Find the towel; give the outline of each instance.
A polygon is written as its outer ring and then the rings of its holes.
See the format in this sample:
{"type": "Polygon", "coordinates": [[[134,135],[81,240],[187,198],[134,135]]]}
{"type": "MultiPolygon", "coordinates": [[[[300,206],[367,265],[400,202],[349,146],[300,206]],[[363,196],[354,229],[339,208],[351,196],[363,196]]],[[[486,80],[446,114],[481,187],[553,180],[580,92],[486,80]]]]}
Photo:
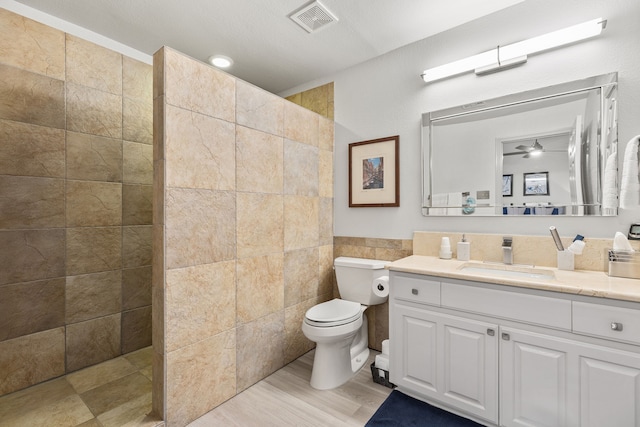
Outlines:
{"type": "Polygon", "coordinates": [[[608,156],[605,166],[603,184],[603,201],[602,206],[603,210],[603,214],[614,214],[612,210],[616,209],[618,205],[616,184],[617,176],[617,152],[614,152],[608,156]]]}
{"type": "Polygon", "coordinates": [[[636,207],[640,205],[640,180],[638,175],[639,171],[638,158],[638,152],[640,140],[640,135],[637,135],[628,142],[625,150],[622,171],[620,195],[620,207],[624,209],[636,207]]]}

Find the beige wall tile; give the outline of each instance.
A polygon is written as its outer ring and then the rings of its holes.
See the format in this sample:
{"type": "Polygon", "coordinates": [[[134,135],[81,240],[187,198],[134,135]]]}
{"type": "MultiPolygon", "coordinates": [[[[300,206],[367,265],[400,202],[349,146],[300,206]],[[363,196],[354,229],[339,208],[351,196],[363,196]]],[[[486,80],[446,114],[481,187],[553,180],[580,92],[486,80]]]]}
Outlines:
{"type": "Polygon", "coordinates": [[[72,227],[95,226],[113,226],[122,224],[122,184],[92,181],[77,181],[67,180],[66,187],[66,200],[67,226],[72,227]]]}
{"type": "Polygon", "coordinates": [[[0,169],[3,174],[10,175],[32,176],[65,178],[65,131],[58,129],[5,120],[0,120],[0,169]]]}
{"type": "Polygon", "coordinates": [[[319,245],[329,245],[333,243],[333,198],[319,198],[319,245]]]}
{"type": "Polygon", "coordinates": [[[375,335],[374,340],[370,340],[371,346],[378,351],[382,351],[382,341],[389,338],[389,305],[388,301],[385,303],[371,307],[375,310],[375,321],[373,330],[375,335]]]}
{"type": "Polygon", "coordinates": [[[231,122],[235,120],[235,78],[213,67],[187,57],[180,53],[170,49],[165,49],[164,53],[166,70],[164,91],[167,103],[182,108],[231,122]]]}
{"type": "Polygon", "coordinates": [[[3,101],[0,105],[0,118],[60,129],[65,129],[65,98],[63,81],[0,64],[0,97],[3,101]]]}
{"type": "Polygon", "coordinates": [[[185,425],[197,418],[236,394],[236,349],[235,330],[230,330],[167,354],[167,372],[166,385],[167,391],[166,412],[170,425],[185,425]]]}
{"type": "Polygon", "coordinates": [[[64,278],[15,284],[11,285],[0,286],[0,328],[0,341],[14,338],[49,329],[64,326],[64,278]]]}
{"type": "Polygon", "coordinates": [[[285,139],[284,144],[284,194],[312,197],[318,197],[319,173],[319,163],[318,148],[301,143],[285,139]]]}
{"type": "Polygon", "coordinates": [[[335,274],[333,268],[334,259],[333,254],[333,245],[319,246],[319,280],[318,295],[331,294],[335,285],[335,274]]]}
{"type": "Polygon", "coordinates": [[[118,95],[122,95],[122,55],[112,50],[100,46],[93,43],[66,33],[66,81],[80,85],[85,86],[118,95]]]}
{"type": "Polygon", "coordinates": [[[166,181],[168,186],[190,188],[202,188],[216,190],[235,190],[235,124],[182,109],[167,106],[165,127],[166,131],[165,149],[166,165],[166,181]]]}
{"type": "Polygon", "coordinates": [[[122,96],[116,95],[91,88],[67,82],[66,87],[67,112],[66,119],[66,126],[67,130],[119,139],[122,139],[122,96]]]}
{"type": "Polygon", "coordinates": [[[321,150],[319,152],[319,159],[318,168],[319,180],[318,193],[320,197],[331,198],[333,197],[334,173],[333,152],[321,150]]]}
{"type": "Polygon", "coordinates": [[[122,267],[122,258],[121,254],[122,246],[122,231],[121,227],[100,227],[98,228],[70,228],[66,229],[66,265],[67,275],[74,275],[118,269],[122,267]]]}
{"type": "Polygon", "coordinates": [[[285,102],[279,97],[243,81],[237,80],[237,99],[236,120],[238,124],[254,129],[278,136],[283,136],[284,116],[284,106],[285,102]]]}
{"type": "Polygon", "coordinates": [[[166,212],[165,245],[166,268],[169,269],[229,260],[235,257],[236,249],[235,235],[236,231],[236,198],[234,193],[205,190],[179,189],[168,189],[166,196],[166,212]]]}
{"type": "Polygon", "coordinates": [[[238,191],[272,193],[283,194],[283,138],[263,132],[240,126],[236,126],[236,175],[238,191]]]}
{"type": "Polygon", "coordinates": [[[335,124],[332,118],[319,117],[319,143],[318,145],[321,150],[333,152],[334,150],[334,128],[335,124]]]}
{"type": "Polygon", "coordinates": [[[64,338],[64,328],[60,327],[42,332],[24,336],[10,340],[0,342],[0,364],[3,368],[3,380],[0,384],[0,395],[12,392],[64,374],[65,370],[64,338]],[[43,353],[43,347],[49,350],[43,353]]]}
{"type": "Polygon", "coordinates": [[[150,265],[143,267],[122,269],[122,306],[123,310],[129,310],[153,304],[152,303],[152,269],[150,265]]]}
{"type": "Polygon", "coordinates": [[[284,307],[284,257],[282,253],[271,255],[241,259],[237,260],[237,323],[247,323],[269,314],[282,311],[284,307]]]}
{"type": "Polygon", "coordinates": [[[20,68],[62,80],[65,76],[65,34],[61,31],[9,11],[5,9],[0,9],[0,40],[10,40],[10,43],[3,43],[2,52],[2,62],[20,68]]]}
{"type": "Polygon", "coordinates": [[[80,394],[82,399],[96,416],[103,414],[120,406],[125,404],[138,396],[144,395],[151,392],[151,382],[139,372],[135,372],[125,377],[123,377],[80,394]]]}
{"type": "Polygon", "coordinates": [[[122,324],[121,349],[122,353],[125,354],[143,348],[150,346],[152,343],[152,307],[150,306],[142,307],[127,311],[123,311],[121,320],[122,324]]]}
{"type": "Polygon", "coordinates": [[[66,305],[66,322],[67,324],[80,322],[121,312],[122,290],[122,273],[120,269],[112,271],[76,276],[68,276],[66,279],[66,289],[65,293],[66,305]]]}
{"type": "Polygon", "coordinates": [[[0,175],[0,228],[9,229],[40,228],[51,227],[49,228],[64,227],[64,183],[63,179],[0,175]]]}
{"type": "Polygon", "coordinates": [[[326,117],[328,113],[327,109],[328,105],[328,89],[329,89],[327,85],[323,85],[305,91],[301,93],[301,101],[300,105],[316,113],[326,117]]]}
{"type": "Polygon", "coordinates": [[[166,63],[165,59],[166,57],[165,51],[172,49],[166,47],[162,47],[154,53],[153,58],[153,96],[154,100],[165,95],[165,83],[164,79],[166,63]]]}
{"type": "Polygon", "coordinates": [[[153,189],[153,185],[122,184],[122,221],[123,225],[152,225],[152,211],[153,189]]]}
{"type": "Polygon", "coordinates": [[[285,196],[284,201],[284,241],[285,251],[308,247],[318,246],[319,238],[319,207],[318,198],[297,196],[285,196]]]}
{"type": "Polygon", "coordinates": [[[119,357],[109,361],[72,373],[66,376],[66,380],[71,384],[75,392],[81,394],[98,387],[136,372],[138,368],[124,357],[119,357]]]}
{"type": "Polygon", "coordinates": [[[315,297],[295,305],[285,308],[285,364],[291,362],[315,347],[315,343],[306,338],[302,331],[302,324],[306,311],[315,305],[325,300],[320,297],[315,297]]]}
{"type": "Polygon", "coordinates": [[[152,145],[123,141],[123,183],[132,184],[153,184],[153,150],[152,145]]]}
{"type": "Polygon", "coordinates": [[[283,197],[279,195],[251,193],[237,193],[237,257],[242,258],[283,252],[283,197]]]}
{"type": "MultiPolygon", "coordinates": [[[[166,382],[165,375],[165,356],[163,352],[156,352],[157,342],[154,335],[154,347],[152,370],[152,375],[153,379],[152,384],[152,413],[162,419],[165,419],[165,403],[166,399],[165,386],[166,382]]],[[[157,325],[156,321],[154,320],[154,334],[157,328],[155,325],[157,325]]],[[[154,309],[154,317],[155,315],[155,307],[154,309]]]]}
{"type": "Polygon", "coordinates": [[[338,257],[342,256],[362,258],[371,259],[375,259],[375,253],[376,249],[370,247],[347,245],[336,245],[334,248],[334,257],[338,257]]]}
{"type": "Polygon", "coordinates": [[[305,108],[292,103],[285,103],[284,126],[284,134],[285,138],[314,146],[318,146],[318,130],[319,116],[311,111],[305,108]]]}
{"type": "Polygon", "coordinates": [[[244,390],[284,366],[284,311],[269,315],[240,326],[237,329],[237,392],[244,390]]]}
{"type": "Polygon", "coordinates": [[[319,295],[319,279],[320,275],[319,260],[319,252],[318,248],[304,249],[286,252],[284,259],[284,297],[285,307],[292,306],[319,295]]]}
{"type": "Polygon", "coordinates": [[[153,98],[153,66],[126,56],[122,56],[122,76],[123,80],[122,85],[123,95],[127,98],[139,99],[151,102],[153,98]]]}
{"type": "Polygon", "coordinates": [[[66,330],[66,349],[67,371],[70,372],[117,357],[120,353],[120,338],[121,326],[120,313],[113,315],[90,320],[83,322],[67,325],[66,330]]]}
{"type": "Polygon", "coordinates": [[[61,229],[0,231],[0,284],[23,282],[47,278],[62,277],[65,273],[65,231],[61,229]]]}
{"type": "Polygon", "coordinates": [[[122,228],[122,255],[123,259],[122,263],[124,268],[130,268],[151,265],[152,261],[152,225],[144,225],[142,226],[127,226],[122,228]]]}
{"type": "Polygon", "coordinates": [[[165,105],[165,97],[159,97],[154,99],[153,110],[153,159],[156,161],[165,159],[165,140],[166,136],[165,132],[166,122],[166,116],[165,112],[168,105],[165,105]]]}
{"type": "Polygon", "coordinates": [[[122,144],[122,140],[74,132],[67,132],[66,169],[68,179],[122,182],[122,163],[123,159],[122,144]]]}
{"type": "Polygon", "coordinates": [[[125,96],[123,99],[123,110],[122,125],[123,139],[151,145],[153,141],[153,103],[151,99],[139,99],[129,98],[125,96]]]}

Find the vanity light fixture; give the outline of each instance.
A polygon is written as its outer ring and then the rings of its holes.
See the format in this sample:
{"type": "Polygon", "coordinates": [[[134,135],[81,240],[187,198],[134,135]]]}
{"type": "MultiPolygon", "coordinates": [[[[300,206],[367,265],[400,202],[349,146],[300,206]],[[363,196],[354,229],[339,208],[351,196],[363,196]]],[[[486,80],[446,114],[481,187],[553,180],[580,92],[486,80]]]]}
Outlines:
{"type": "Polygon", "coordinates": [[[208,58],[208,62],[212,65],[218,68],[229,68],[232,64],[233,66],[233,60],[230,58],[226,56],[222,55],[213,55],[208,58]]]}
{"type": "Polygon", "coordinates": [[[494,49],[440,66],[425,70],[421,76],[424,81],[428,83],[474,70],[477,75],[481,75],[503,70],[525,63],[528,55],[555,48],[599,35],[606,26],[606,19],[598,18],[589,21],[519,42],[504,46],[498,46],[494,49]]]}

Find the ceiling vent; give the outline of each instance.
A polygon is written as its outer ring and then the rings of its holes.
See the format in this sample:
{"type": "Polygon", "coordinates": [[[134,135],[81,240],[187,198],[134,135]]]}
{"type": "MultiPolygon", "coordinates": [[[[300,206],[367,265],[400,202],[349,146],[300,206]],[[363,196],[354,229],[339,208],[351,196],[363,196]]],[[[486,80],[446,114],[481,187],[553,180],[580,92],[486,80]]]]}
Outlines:
{"type": "Polygon", "coordinates": [[[289,17],[295,22],[308,32],[311,33],[320,29],[338,20],[329,10],[318,1],[314,1],[291,14],[289,17]]]}

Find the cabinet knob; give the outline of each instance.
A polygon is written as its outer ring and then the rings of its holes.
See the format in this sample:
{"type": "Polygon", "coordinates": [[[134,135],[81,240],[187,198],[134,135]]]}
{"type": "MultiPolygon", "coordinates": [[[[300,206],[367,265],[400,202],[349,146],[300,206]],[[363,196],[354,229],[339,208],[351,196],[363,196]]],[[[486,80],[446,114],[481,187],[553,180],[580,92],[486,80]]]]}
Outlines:
{"type": "Polygon", "coordinates": [[[510,335],[507,333],[502,333],[501,336],[503,340],[508,341],[510,340],[510,335]]]}
{"type": "Polygon", "coordinates": [[[418,295],[419,293],[418,289],[414,288],[413,288],[411,292],[412,292],[413,295],[418,295]]]}
{"type": "Polygon", "coordinates": [[[495,330],[493,329],[487,329],[487,335],[492,336],[496,335],[495,334],[495,330]]]}
{"type": "Polygon", "coordinates": [[[612,322],[611,325],[611,330],[618,331],[622,331],[623,329],[623,324],[621,323],[616,322],[612,322]]]}

